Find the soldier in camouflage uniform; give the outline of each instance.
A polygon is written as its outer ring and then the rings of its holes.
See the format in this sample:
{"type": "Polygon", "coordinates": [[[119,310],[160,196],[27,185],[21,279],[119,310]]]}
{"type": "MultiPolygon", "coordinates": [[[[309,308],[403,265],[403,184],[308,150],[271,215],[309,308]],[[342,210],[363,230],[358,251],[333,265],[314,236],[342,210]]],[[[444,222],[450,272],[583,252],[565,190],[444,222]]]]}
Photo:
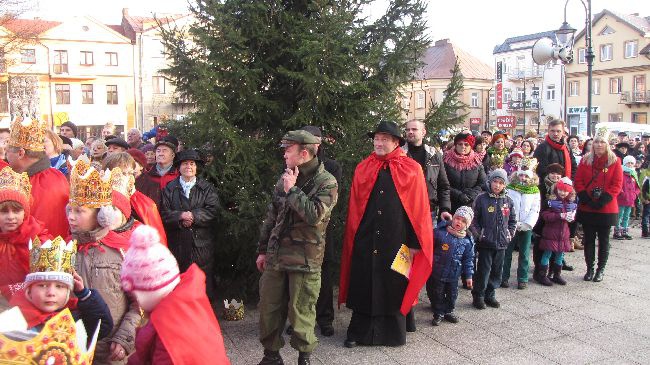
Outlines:
{"type": "Polygon", "coordinates": [[[320,275],[325,247],[325,234],[331,212],[337,201],[338,189],[336,179],[324,169],[323,165],[316,156],[318,139],[305,130],[290,131],[283,138],[281,146],[285,149],[284,156],[287,168],[275,187],[273,199],[269,206],[266,219],[262,223],[256,264],[262,275],[259,285],[260,299],[260,340],[264,348],[264,357],[259,365],[284,364],[278,350],[284,346],[282,333],[287,317],[294,329],[290,341],[291,346],[299,351],[299,365],[310,364],[310,354],[318,343],[314,332],[315,320],[315,307],[320,287],[320,275]]]}

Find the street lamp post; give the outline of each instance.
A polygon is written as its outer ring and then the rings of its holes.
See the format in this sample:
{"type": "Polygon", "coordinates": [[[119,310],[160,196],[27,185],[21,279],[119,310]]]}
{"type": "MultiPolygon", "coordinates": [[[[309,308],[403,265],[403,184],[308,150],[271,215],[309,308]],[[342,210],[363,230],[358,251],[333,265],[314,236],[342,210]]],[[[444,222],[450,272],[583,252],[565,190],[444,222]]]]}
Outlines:
{"type": "MultiPolygon", "coordinates": [[[[591,0],[580,0],[585,10],[586,19],[585,20],[585,43],[586,49],[585,58],[587,65],[587,74],[588,78],[587,83],[587,132],[588,136],[592,136],[592,123],[591,119],[592,111],[592,94],[593,62],[595,58],[592,43],[592,23],[591,0]]],[[[572,48],[576,29],[571,27],[566,20],[566,10],[569,0],[566,0],[564,10],[564,21],[559,29],[555,32],[558,41],[563,46],[572,48]]]]}
{"type": "Polygon", "coordinates": [[[523,135],[527,134],[526,133],[526,79],[525,70],[523,79],[524,83],[523,92],[523,125],[524,123],[523,130],[523,135]]]}

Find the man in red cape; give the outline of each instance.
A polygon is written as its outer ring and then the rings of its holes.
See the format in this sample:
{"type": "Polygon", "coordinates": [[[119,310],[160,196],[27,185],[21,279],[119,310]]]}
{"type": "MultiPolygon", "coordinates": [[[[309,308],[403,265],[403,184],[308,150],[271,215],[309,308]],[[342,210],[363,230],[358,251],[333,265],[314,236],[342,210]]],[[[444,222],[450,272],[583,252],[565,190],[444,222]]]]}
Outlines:
{"type": "Polygon", "coordinates": [[[49,159],[44,152],[45,134],[45,123],[34,120],[24,120],[19,116],[13,123],[6,153],[7,160],[14,171],[19,173],[26,172],[29,176],[32,187],[31,193],[33,198],[31,209],[31,214],[45,225],[49,232],[54,236],[65,237],[69,235],[69,227],[65,213],[65,208],[69,199],[69,183],[61,172],[51,167],[49,159]]]}
{"type": "Polygon", "coordinates": [[[353,311],[345,343],[348,348],[358,344],[398,346],[406,343],[406,330],[415,331],[412,313],[407,317],[432,270],[433,235],[428,196],[422,169],[416,161],[407,157],[404,151],[398,147],[405,144],[397,125],[391,122],[381,122],[369,136],[373,138],[374,152],[357,166],[352,183],[341,264],[339,304],[344,303],[353,311]],[[410,271],[404,275],[392,270],[391,265],[402,246],[408,247],[412,260],[410,271]]]}

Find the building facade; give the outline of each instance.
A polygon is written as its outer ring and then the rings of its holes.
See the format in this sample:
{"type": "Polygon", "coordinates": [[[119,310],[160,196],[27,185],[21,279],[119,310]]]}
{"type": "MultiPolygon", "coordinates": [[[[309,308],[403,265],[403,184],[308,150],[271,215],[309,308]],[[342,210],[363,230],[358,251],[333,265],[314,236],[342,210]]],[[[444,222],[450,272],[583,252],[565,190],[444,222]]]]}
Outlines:
{"type": "MultiPolygon", "coordinates": [[[[650,17],[642,17],[637,14],[625,15],[608,10],[604,10],[594,16],[592,23],[592,43],[595,56],[592,77],[592,114],[591,127],[600,122],[629,122],[647,124],[650,110],[650,94],[648,87],[648,79],[650,75],[650,17]]],[[[586,118],[587,104],[587,73],[585,41],[585,33],[583,29],[576,37],[574,43],[574,62],[566,66],[567,114],[566,118],[571,131],[586,134],[588,125],[586,118]]]]}
{"type": "Polygon", "coordinates": [[[545,122],[549,117],[556,118],[562,118],[563,112],[563,65],[550,62],[543,66],[535,64],[532,59],[532,48],[536,41],[542,38],[556,39],[553,31],[538,33],[508,38],[500,45],[495,46],[493,53],[495,62],[496,81],[494,101],[490,103],[493,107],[491,111],[495,118],[491,120],[491,127],[497,129],[504,129],[513,135],[524,134],[532,130],[537,132],[546,130],[545,122]],[[508,120],[504,117],[510,117],[516,122],[502,124],[501,120],[508,120]]]}
{"type": "Polygon", "coordinates": [[[440,103],[444,98],[444,92],[450,81],[456,58],[460,63],[461,73],[464,79],[464,88],[462,100],[468,107],[465,112],[469,113],[463,126],[477,131],[483,129],[489,114],[488,109],[489,94],[493,83],[493,72],[491,67],[468,53],[450,43],[448,39],[435,41],[434,46],[427,49],[422,59],[424,66],[416,72],[412,81],[400,88],[399,93],[401,100],[403,122],[414,119],[423,120],[432,103],[440,103]]]}
{"type": "Polygon", "coordinates": [[[4,24],[4,36],[9,36],[26,27],[39,29],[37,37],[24,43],[19,51],[5,56],[7,65],[0,79],[0,95],[3,99],[0,116],[11,117],[22,114],[48,121],[51,126],[57,126],[66,121],[71,121],[78,125],[81,136],[97,134],[105,123],[111,122],[121,130],[133,126],[135,121],[133,55],[131,41],[115,27],[103,24],[90,17],[75,17],[62,22],[19,19],[4,24]]]}

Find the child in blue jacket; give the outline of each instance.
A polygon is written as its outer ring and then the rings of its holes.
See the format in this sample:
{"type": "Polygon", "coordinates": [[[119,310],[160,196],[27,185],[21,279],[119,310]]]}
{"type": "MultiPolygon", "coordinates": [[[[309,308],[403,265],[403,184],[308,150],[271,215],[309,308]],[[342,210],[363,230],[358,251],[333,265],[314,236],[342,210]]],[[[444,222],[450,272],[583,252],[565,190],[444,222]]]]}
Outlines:
{"type": "Polygon", "coordinates": [[[433,271],[427,282],[427,292],[434,312],[433,325],[438,327],[443,318],[449,322],[458,323],[458,318],[454,313],[455,304],[458,293],[458,280],[462,272],[466,278],[468,287],[472,287],[474,244],[472,237],[467,230],[473,219],[474,213],[469,206],[461,206],[456,211],[451,221],[441,221],[434,230],[435,242],[433,271]]]}

